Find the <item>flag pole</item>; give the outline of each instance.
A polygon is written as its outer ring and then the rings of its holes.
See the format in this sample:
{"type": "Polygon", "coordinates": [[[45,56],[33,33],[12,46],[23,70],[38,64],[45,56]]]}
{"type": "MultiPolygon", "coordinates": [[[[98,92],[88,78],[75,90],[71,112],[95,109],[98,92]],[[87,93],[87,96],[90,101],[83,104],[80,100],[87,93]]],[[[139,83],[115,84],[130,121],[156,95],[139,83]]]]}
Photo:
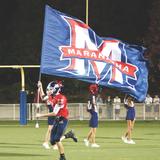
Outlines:
{"type": "MultiPolygon", "coordinates": [[[[37,102],[36,107],[36,113],[40,113],[40,93],[38,88],[37,91],[37,100],[36,104],[37,102]]],[[[36,121],[35,128],[39,128],[39,119],[40,118],[36,117],[36,121]]],[[[39,79],[37,80],[41,81],[41,72],[39,72],[39,79]]]]}
{"type": "MultiPolygon", "coordinates": [[[[40,93],[38,88],[37,91],[37,102],[36,109],[36,113],[40,113],[40,93]]],[[[39,119],[40,118],[36,117],[36,121],[35,128],[39,128],[39,119]]],[[[41,62],[40,65],[39,77],[38,81],[41,81],[41,62]]],[[[47,6],[45,8],[45,12],[44,23],[44,27],[45,29],[45,24],[46,14],[47,6]]],[[[43,47],[44,39],[43,37],[42,43],[42,49],[43,51],[43,47]]],[[[44,36],[44,30],[43,32],[43,36],[44,36]]],[[[41,56],[41,60],[42,62],[42,58],[41,56]]],[[[41,53],[42,55],[42,50],[41,53]]]]}
{"type": "Polygon", "coordinates": [[[88,1],[90,0],[86,0],[86,23],[88,26],[88,1]]]}

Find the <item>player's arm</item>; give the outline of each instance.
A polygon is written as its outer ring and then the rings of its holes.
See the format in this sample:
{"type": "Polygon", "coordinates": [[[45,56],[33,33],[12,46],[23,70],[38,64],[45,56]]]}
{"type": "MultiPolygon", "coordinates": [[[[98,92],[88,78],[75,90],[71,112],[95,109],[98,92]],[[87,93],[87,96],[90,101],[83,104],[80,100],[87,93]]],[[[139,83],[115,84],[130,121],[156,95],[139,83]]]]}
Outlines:
{"type": "Polygon", "coordinates": [[[96,105],[96,99],[95,95],[93,95],[92,100],[93,105],[96,105]]]}
{"type": "Polygon", "coordinates": [[[125,95],[124,100],[124,104],[127,104],[128,103],[127,96],[128,95],[125,95]]]}
{"type": "Polygon", "coordinates": [[[61,108],[63,108],[65,103],[65,99],[60,99],[56,102],[58,103],[54,106],[53,112],[48,113],[44,114],[37,114],[36,117],[47,117],[56,116],[61,108]]]}
{"type": "Polygon", "coordinates": [[[38,87],[38,89],[40,96],[43,101],[47,101],[49,97],[46,95],[45,95],[41,81],[38,81],[38,85],[37,83],[38,87]]]}
{"type": "Polygon", "coordinates": [[[36,117],[49,117],[56,116],[59,111],[61,107],[57,104],[56,104],[54,108],[53,112],[42,114],[36,114],[36,117]]]}
{"type": "Polygon", "coordinates": [[[88,111],[92,109],[92,106],[89,100],[88,99],[87,110],[88,111]]]}
{"type": "Polygon", "coordinates": [[[49,112],[51,113],[41,114],[37,113],[36,116],[37,118],[42,117],[50,117],[55,116],[57,115],[53,112],[49,112]]]}
{"type": "Polygon", "coordinates": [[[127,110],[128,108],[128,100],[127,95],[125,95],[124,100],[124,106],[127,110]]]}

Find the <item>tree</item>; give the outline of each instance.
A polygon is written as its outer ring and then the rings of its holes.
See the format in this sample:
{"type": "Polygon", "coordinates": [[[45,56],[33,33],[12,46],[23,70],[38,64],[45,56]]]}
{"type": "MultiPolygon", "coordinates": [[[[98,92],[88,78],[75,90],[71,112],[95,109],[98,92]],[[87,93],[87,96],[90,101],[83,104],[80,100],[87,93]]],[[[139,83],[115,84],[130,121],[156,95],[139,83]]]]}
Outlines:
{"type": "Polygon", "coordinates": [[[159,14],[160,8],[160,1],[158,0],[153,0],[150,12],[150,21],[148,29],[148,31],[146,34],[145,41],[144,41],[146,46],[147,46],[149,52],[150,66],[149,78],[150,90],[153,93],[151,94],[156,94],[160,92],[160,88],[158,82],[159,84],[160,76],[160,44],[160,18],[159,14]]]}

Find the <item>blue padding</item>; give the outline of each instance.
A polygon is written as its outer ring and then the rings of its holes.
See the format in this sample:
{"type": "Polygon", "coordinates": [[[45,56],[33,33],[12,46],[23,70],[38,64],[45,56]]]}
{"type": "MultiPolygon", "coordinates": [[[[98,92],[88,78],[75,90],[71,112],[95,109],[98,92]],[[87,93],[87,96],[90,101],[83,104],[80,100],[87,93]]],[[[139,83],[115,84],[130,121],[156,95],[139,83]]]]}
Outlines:
{"type": "Polygon", "coordinates": [[[26,104],[27,100],[27,96],[26,91],[20,91],[20,125],[26,125],[27,123],[27,102],[26,104]]]}

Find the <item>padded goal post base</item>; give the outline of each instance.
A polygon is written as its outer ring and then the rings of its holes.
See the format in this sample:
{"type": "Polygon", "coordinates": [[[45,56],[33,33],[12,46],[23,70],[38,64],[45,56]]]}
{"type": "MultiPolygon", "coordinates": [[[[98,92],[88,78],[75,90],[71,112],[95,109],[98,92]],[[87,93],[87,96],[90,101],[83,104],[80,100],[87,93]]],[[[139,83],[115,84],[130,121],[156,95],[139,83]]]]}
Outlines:
{"type": "Polygon", "coordinates": [[[26,125],[27,123],[27,95],[26,91],[20,91],[20,125],[26,125]]]}

